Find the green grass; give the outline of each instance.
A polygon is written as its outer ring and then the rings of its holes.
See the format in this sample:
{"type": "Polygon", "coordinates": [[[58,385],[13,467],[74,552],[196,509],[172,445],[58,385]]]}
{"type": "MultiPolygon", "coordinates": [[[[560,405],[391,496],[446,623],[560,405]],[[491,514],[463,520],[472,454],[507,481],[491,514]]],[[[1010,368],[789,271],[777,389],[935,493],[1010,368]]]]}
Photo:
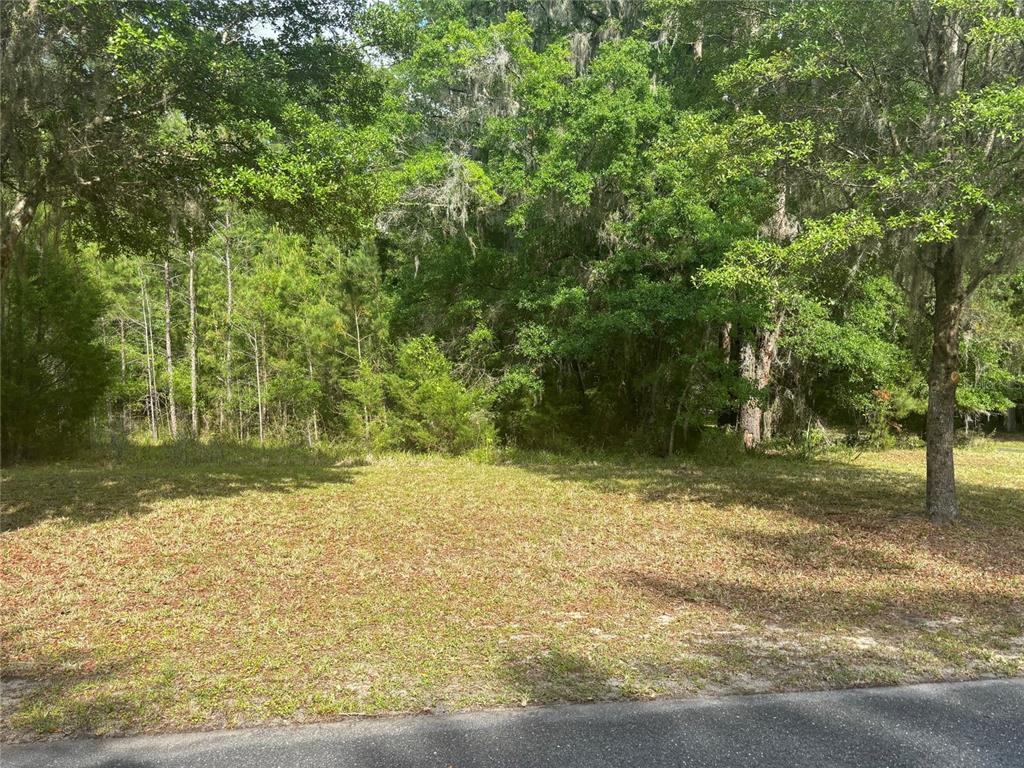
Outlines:
{"type": "Polygon", "coordinates": [[[15,467],[3,473],[2,595],[0,599],[5,739],[183,729],[334,718],[348,714],[457,709],[557,701],[813,688],[1023,673],[1024,664],[1024,443],[962,451],[957,455],[964,523],[937,528],[922,520],[923,454],[917,450],[870,453],[851,460],[738,457],[724,464],[518,455],[490,464],[436,457],[390,456],[361,467],[299,452],[219,447],[130,449],[116,460],[15,467]]]}

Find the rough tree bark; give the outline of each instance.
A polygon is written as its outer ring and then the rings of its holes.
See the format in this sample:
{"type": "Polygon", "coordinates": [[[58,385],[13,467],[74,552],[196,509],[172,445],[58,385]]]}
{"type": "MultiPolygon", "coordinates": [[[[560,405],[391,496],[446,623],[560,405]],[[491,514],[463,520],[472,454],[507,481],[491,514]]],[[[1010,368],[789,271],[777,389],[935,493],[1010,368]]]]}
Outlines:
{"type": "MultiPolygon", "coordinates": [[[[740,348],[740,371],[742,378],[759,391],[763,390],[770,384],[773,366],[777,357],[779,338],[784,315],[779,311],[774,326],[757,330],[753,336],[746,338],[740,348]]],[[[751,397],[741,406],[738,423],[745,449],[755,448],[765,437],[765,413],[759,397],[751,397]]]]}
{"type": "Polygon", "coordinates": [[[933,522],[951,522],[960,516],[956,497],[953,449],[955,434],[956,392],[959,381],[959,341],[961,317],[964,306],[963,265],[960,249],[955,242],[937,246],[932,269],[935,291],[935,307],[932,319],[932,352],[928,378],[928,398],[926,448],[926,511],[933,522]]]}
{"type": "MultiPolygon", "coordinates": [[[[740,349],[740,375],[746,382],[760,392],[769,384],[778,349],[778,341],[784,316],[782,308],[776,308],[771,326],[756,329],[754,333],[745,337],[740,349]]],[[[760,229],[761,236],[771,239],[782,246],[789,243],[796,234],[796,224],[787,213],[787,191],[785,185],[779,185],[772,215],[760,229]]],[[[759,397],[752,397],[741,405],[738,424],[745,448],[751,449],[757,446],[764,436],[763,422],[764,414],[759,397]]]]}
{"type": "MultiPolygon", "coordinates": [[[[952,242],[927,245],[935,296],[935,305],[932,317],[932,353],[928,376],[928,398],[926,446],[926,512],[934,523],[952,522],[960,516],[956,497],[953,447],[955,434],[956,392],[959,381],[959,340],[962,314],[967,297],[984,275],[983,271],[973,277],[971,289],[964,288],[964,252],[986,224],[987,209],[979,208],[968,226],[952,242]]],[[[926,46],[927,74],[934,93],[945,102],[952,102],[963,87],[967,55],[969,48],[963,26],[963,14],[937,9],[934,16],[928,15],[922,43],[926,46]]],[[[942,138],[939,127],[944,119],[941,112],[935,112],[924,124],[926,131],[925,145],[938,150],[942,138]]]]}
{"type": "MultiPolygon", "coordinates": [[[[749,450],[759,444],[761,439],[761,409],[759,400],[755,398],[748,398],[740,407],[738,422],[738,427],[742,437],[744,447],[749,450]]],[[[740,346],[739,355],[740,375],[747,382],[759,388],[757,370],[756,355],[753,342],[747,337],[740,346]]]]}

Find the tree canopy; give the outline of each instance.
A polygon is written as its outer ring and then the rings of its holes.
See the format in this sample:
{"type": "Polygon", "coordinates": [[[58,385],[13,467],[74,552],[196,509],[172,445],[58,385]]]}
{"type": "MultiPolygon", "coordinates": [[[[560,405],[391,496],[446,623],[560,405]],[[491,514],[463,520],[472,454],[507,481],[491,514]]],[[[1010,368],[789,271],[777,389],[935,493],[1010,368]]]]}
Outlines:
{"type": "Polygon", "coordinates": [[[654,0],[650,2],[410,0],[368,4],[322,0],[177,0],[173,2],[18,0],[0,5],[3,87],[4,455],[36,455],[91,426],[158,439],[177,433],[177,409],[188,406],[191,436],[224,435],[243,440],[349,441],[370,447],[459,452],[499,444],[547,447],[588,446],[671,454],[716,438],[754,450],[789,445],[807,451],[843,439],[873,444],[925,438],[928,450],[928,513],[938,521],[957,517],[952,454],[957,434],[997,416],[1012,430],[1024,391],[1024,4],[1019,0],[829,0],[825,2],[654,0]],[[24,387],[69,393],[64,406],[22,406],[24,387]]]}

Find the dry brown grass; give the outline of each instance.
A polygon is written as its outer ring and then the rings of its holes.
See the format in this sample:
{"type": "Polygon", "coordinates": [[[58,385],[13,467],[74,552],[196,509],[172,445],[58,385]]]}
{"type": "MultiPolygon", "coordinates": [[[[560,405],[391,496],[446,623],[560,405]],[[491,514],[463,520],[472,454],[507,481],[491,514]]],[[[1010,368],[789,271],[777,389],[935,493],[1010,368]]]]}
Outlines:
{"type": "Polygon", "coordinates": [[[958,458],[965,522],[937,528],[922,520],[923,454],[889,451],[850,461],[739,457],[727,466],[685,461],[572,460],[534,454],[493,464],[433,457],[388,456],[366,467],[335,466],[297,454],[252,451],[198,456],[189,466],[152,447],[118,464],[84,462],[11,469],[3,477],[2,632],[6,738],[234,726],[259,722],[312,720],[352,714],[615,698],[845,686],[1023,673],[1024,667],[1024,443],[960,452],[958,458]]]}

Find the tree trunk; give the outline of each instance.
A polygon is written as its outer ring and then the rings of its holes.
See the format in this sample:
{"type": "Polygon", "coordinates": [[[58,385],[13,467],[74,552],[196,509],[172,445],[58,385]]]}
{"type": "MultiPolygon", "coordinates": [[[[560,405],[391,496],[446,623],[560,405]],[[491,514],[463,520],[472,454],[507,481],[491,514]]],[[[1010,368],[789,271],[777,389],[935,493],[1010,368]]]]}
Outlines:
{"type": "MultiPolygon", "coordinates": [[[[741,377],[760,392],[769,384],[778,349],[778,341],[785,312],[776,308],[772,326],[758,329],[754,335],[756,346],[746,339],[740,352],[741,377]]],[[[791,242],[797,233],[797,225],[787,212],[787,190],[785,184],[779,184],[772,214],[760,229],[759,234],[783,246],[791,242]]],[[[765,436],[764,423],[764,414],[760,399],[750,398],[740,409],[739,424],[745,447],[749,449],[758,445],[765,436]]]]}
{"type": "MultiPolygon", "coordinates": [[[[314,443],[319,443],[319,437],[318,416],[315,401],[312,410],[311,408],[312,434],[311,448],[314,443]]],[[[314,370],[311,355],[307,359],[310,382],[315,386],[314,370]]]]}
{"type": "Polygon", "coordinates": [[[359,312],[354,309],[354,320],[356,332],[357,354],[357,361],[361,364],[363,359],[362,348],[362,341],[359,318],[359,312]]]}
{"type": "Polygon", "coordinates": [[[948,522],[958,519],[959,511],[956,497],[953,449],[955,433],[956,391],[959,380],[958,364],[960,321],[965,298],[962,280],[962,258],[956,243],[939,246],[932,271],[935,289],[935,308],[932,319],[933,331],[932,355],[928,378],[927,444],[926,455],[926,511],[933,522],[948,522]]]}
{"type": "MultiPolygon", "coordinates": [[[[773,327],[764,330],[759,334],[757,381],[759,389],[764,390],[770,383],[773,369],[778,359],[778,342],[784,315],[780,312],[773,327]]],[[[778,396],[772,399],[767,409],[762,410],[761,429],[761,440],[768,440],[772,439],[777,414],[778,396]]]]}
{"type": "Polygon", "coordinates": [[[233,399],[232,359],[233,331],[233,281],[231,255],[231,245],[228,233],[230,226],[230,212],[225,214],[225,257],[226,283],[226,298],[225,347],[225,377],[227,406],[230,410],[233,399]]]}
{"type": "Polygon", "coordinates": [[[675,410],[674,416],[670,424],[669,437],[667,452],[669,457],[674,456],[675,440],[675,434],[677,425],[682,411],[683,402],[684,400],[682,395],[677,401],[677,406],[675,410]]]}
{"type": "Polygon", "coordinates": [[[172,439],[176,439],[178,434],[177,429],[176,407],[174,392],[174,369],[171,336],[171,280],[170,261],[165,259],[163,271],[164,283],[164,306],[165,320],[164,325],[165,335],[165,357],[167,378],[168,396],[169,424],[172,439]]]}
{"type": "MultiPolygon", "coordinates": [[[[123,387],[127,379],[126,341],[125,326],[125,321],[122,316],[118,321],[120,345],[121,381],[123,387]]],[[[123,399],[124,390],[122,388],[122,412],[121,416],[123,433],[129,431],[129,409],[127,401],[123,399]]]]}
{"type": "MultiPolygon", "coordinates": [[[[260,346],[259,352],[260,356],[260,372],[262,379],[262,391],[264,400],[268,389],[268,360],[266,352],[266,339],[265,335],[261,335],[259,340],[260,346]]],[[[270,415],[270,411],[264,402],[263,413],[264,420],[268,426],[271,422],[270,415]]]]}
{"type": "Polygon", "coordinates": [[[4,212],[2,223],[2,236],[0,236],[0,282],[5,281],[8,269],[12,261],[14,250],[22,234],[32,221],[35,215],[39,201],[31,195],[26,195],[18,198],[10,209],[4,212]]]}
{"type": "Polygon", "coordinates": [[[191,418],[192,436],[199,437],[198,380],[198,322],[197,313],[196,282],[197,276],[196,253],[194,249],[190,249],[188,253],[188,288],[189,310],[189,335],[191,418]]]}
{"type": "Polygon", "coordinates": [[[148,391],[148,408],[150,420],[151,435],[154,441],[159,440],[158,396],[156,385],[154,340],[152,333],[152,324],[149,298],[144,275],[140,268],[142,299],[144,344],[146,356],[146,367],[148,391]]]}
{"type": "MultiPolygon", "coordinates": [[[[362,340],[359,319],[359,313],[356,308],[354,298],[352,298],[353,312],[356,332],[357,352],[357,360],[361,373],[363,360],[362,349],[362,340]]],[[[362,404],[364,431],[365,438],[368,442],[370,434],[370,417],[367,405],[365,401],[362,404]]]]}
{"type": "MultiPolygon", "coordinates": [[[[784,317],[781,311],[776,317],[773,327],[758,330],[754,336],[754,341],[746,338],[740,348],[740,374],[743,379],[760,393],[768,386],[771,380],[772,372],[778,353],[778,342],[784,317]]],[[[755,447],[764,439],[770,436],[771,428],[769,423],[766,435],[765,422],[765,414],[759,395],[748,399],[740,408],[739,421],[739,430],[743,437],[744,448],[751,449],[755,447]]]]}
{"type": "MultiPolygon", "coordinates": [[[[761,429],[762,411],[759,399],[752,397],[746,400],[740,408],[738,426],[743,442],[744,447],[749,450],[758,445],[761,440],[761,429]]],[[[741,345],[739,354],[740,372],[741,377],[749,384],[756,386],[757,378],[757,358],[753,344],[749,339],[745,339],[741,345]]]]}
{"type": "Polygon", "coordinates": [[[262,393],[261,366],[260,365],[260,351],[257,334],[252,334],[251,339],[253,346],[257,399],[259,427],[259,440],[261,447],[264,443],[264,411],[262,393]]]}

